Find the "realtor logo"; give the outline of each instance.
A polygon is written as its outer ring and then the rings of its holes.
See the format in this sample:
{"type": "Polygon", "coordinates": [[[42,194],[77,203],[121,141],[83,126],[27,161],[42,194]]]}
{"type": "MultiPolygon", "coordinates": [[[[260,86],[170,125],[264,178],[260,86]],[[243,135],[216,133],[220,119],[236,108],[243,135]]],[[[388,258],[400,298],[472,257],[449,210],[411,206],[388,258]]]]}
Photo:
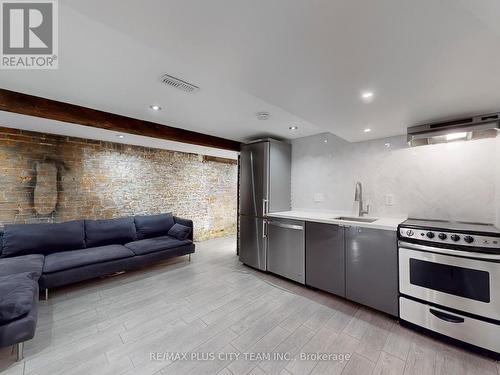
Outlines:
{"type": "Polygon", "coordinates": [[[2,38],[0,68],[5,69],[58,69],[58,49],[57,0],[1,0],[2,38]]]}

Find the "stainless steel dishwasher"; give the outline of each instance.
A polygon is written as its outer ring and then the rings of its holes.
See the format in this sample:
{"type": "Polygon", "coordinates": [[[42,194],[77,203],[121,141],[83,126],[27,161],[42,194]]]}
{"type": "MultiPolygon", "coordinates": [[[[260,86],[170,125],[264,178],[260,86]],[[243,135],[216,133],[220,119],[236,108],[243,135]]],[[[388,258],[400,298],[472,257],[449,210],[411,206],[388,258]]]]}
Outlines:
{"type": "Polygon", "coordinates": [[[267,225],[267,239],[268,243],[267,260],[267,270],[271,272],[290,279],[300,283],[305,284],[305,245],[304,222],[295,220],[269,218],[267,225]]]}

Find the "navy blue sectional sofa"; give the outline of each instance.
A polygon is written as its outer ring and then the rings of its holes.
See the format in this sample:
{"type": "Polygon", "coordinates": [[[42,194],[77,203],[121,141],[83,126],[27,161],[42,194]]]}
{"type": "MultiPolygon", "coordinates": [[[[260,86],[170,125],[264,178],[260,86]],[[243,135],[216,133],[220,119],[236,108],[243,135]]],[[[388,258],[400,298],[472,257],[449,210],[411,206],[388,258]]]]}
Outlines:
{"type": "Polygon", "coordinates": [[[195,250],[193,239],[193,224],[191,220],[184,219],[168,214],[129,217],[106,220],[78,220],[55,224],[18,224],[6,225],[3,232],[0,232],[0,347],[18,344],[18,359],[22,358],[22,343],[34,337],[36,325],[39,289],[44,290],[46,300],[49,289],[122,271],[130,270],[172,257],[192,254],[195,250]]]}

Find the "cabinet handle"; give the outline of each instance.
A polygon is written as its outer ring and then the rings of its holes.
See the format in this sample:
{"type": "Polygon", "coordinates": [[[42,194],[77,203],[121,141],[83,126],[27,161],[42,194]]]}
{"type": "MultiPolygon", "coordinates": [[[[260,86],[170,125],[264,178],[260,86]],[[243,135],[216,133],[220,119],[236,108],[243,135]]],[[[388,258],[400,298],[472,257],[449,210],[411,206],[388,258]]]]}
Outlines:
{"type": "Polygon", "coordinates": [[[429,312],[438,318],[445,321],[452,323],[462,323],[464,322],[464,318],[445,313],[431,308],[429,312]]]}
{"type": "Polygon", "coordinates": [[[299,230],[303,230],[303,226],[299,225],[287,224],[270,221],[269,220],[268,224],[287,229],[299,230]]]}
{"type": "Polygon", "coordinates": [[[493,254],[479,253],[474,253],[473,255],[467,254],[464,255],[465,252],[457,250],[448,249],[433,247],[400,241],[398,241],[398,246],[400,250],[405,249],[417,250],[426,251],[448,255],[456,255],[462,257],[482,259],[489,261],[500,261],[500,255],[493,254]]]}

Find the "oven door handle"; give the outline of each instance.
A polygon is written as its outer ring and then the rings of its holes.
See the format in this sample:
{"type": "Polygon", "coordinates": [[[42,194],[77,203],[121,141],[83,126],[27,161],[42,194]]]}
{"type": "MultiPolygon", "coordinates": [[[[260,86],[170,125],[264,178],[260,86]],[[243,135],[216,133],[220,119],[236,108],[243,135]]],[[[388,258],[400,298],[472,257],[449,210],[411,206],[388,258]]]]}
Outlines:
{"type": "Polygon", "coordinates": [[[464,323],[464,318],[445,313],[441,311],[440,311],[430,308],[430,313],[442,320],[452,323],[464,323]]]}
{"type": "Polygon", "coordinates": [[[500,255],[475,252],[471,252],[455,250],[438,247],[434,247],[400,241],[399,240],[398,244],[400,248],[403,248],[417,250],[456,256],[467,258],[478,259],[493,261],[500,261],[500,255]]]}

